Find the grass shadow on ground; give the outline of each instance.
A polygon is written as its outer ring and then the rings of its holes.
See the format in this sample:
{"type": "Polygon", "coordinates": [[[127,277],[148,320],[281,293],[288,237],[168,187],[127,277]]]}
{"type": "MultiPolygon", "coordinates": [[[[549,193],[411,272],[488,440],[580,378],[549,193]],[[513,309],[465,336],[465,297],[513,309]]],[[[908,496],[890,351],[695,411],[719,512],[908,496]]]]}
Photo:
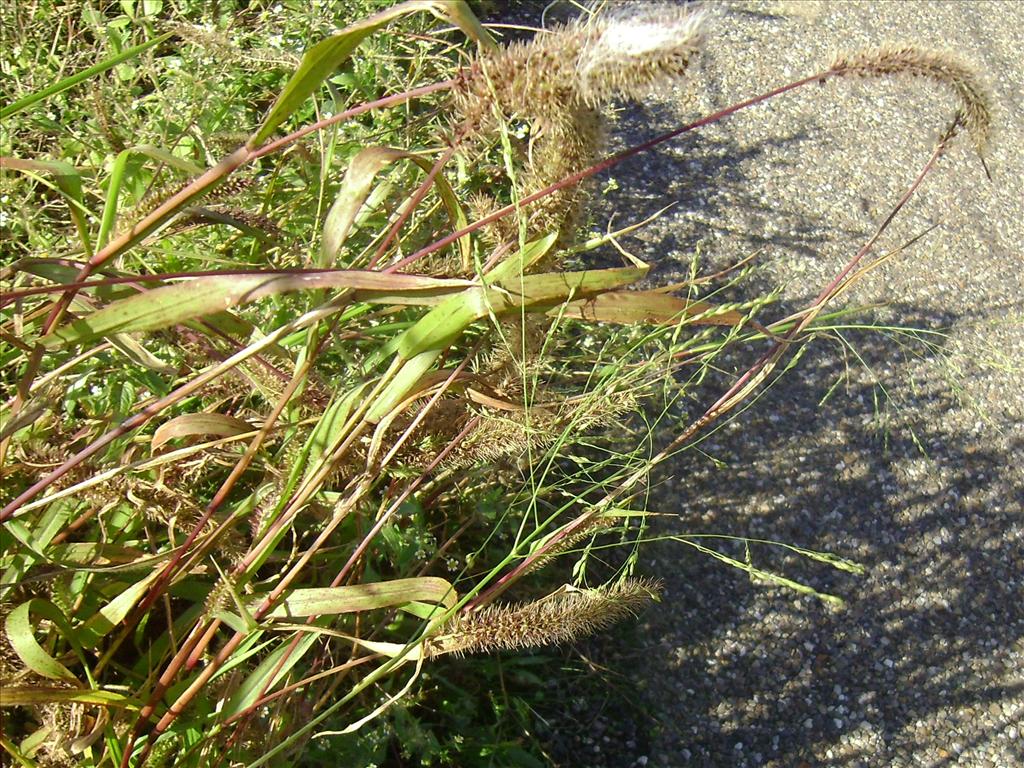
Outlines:
{"type": "MultiPolygon", "coordinates": [[[[844,362],[820,344],[754,408],[701,446],[726,466],[720,469],[692,454],[670,470],[676,477],[657,488],[651,508],[679,515],[661,518],[654,528],[661,533],[715,533],[777,540],[848,557],[867,568],[859,577],[761,546],[751,550],[755,564],[847,599],[846,609],[834,610],[814,598],[751,583],[746,575],[671,541],[653,546],[644,571],[667,580],[665,601],[647,613],[641,627],[585,649],[599,666],[624,671],[629,681],[616,687],[642,694],[592,702],[560,724],[554,750],[562,765],[627,765],[644,753],[659,765],[794,765],[826,759],[833,765],[888,764],[915,753],[916,724],[948,709],[944,752],[928,755],[935,765],[950,765],[984,739],[1009,739],[1024,689],[1014,671],[1024,639],[1024,611],[1017,600],[1024,541],[1004,535],[1020,509],[1019,471],[1006,460],[1024,450],[1022,440],[1009,434],[996,441],[944,427],[942,415],[961,406],[945,388],[914,392],[914,399],[890,413],[876,411],[877,385],[852,379],[826,405],[818,405],[832,381],[844,374],[844,362]],[[984,709],[1003,726],[999,734],[974,730],[969,713],[984,709]]],[[[908,374],[905,365],[892,363],[892,345],[867,333],[854,342],[866,362],[891,366],[890,395],[908,374]]],[[[951,316],[922,320],[914,307],[896,307],[896,314],[933,327],[951,324],[951,316]]],[[[743,545],[718,544],[724,552],[743,560],[743,545]]]]}
{"type": "MultiPolygon", "coordinates": [[[[755,563],[848,600],[839,612],[815,599],[750,582],[746,575],[671,541],[648,549],[643,572],[667,580],[666,599],[643,617],[643,622],[581,646],[582,657],[567,654],[578,674],[563,682],[544,735],[556,763],[563,766],[694,765],[892,765],[923,758],[931,765],[975,764],[974,749],[993,739],[1012,745],[1024,708],[1019,672],[1024,643],[1024,611],[1018,602],[1024,546],[1019,534],[1021,471],[1011,459],[1024,453],[1024,438],[1010,425],[981,426],[962,402],[947,381],[926,378],[941,366],[941,349],[906,350],[888,337],[869,332],[847,334],[852,348],[878,377],[866,374],[849,350],[818,342],[796,368],[749,410],[702,445],[724,468],[693,454],[658,472],[651,508],[679,515],[658,519],[659,533],[715,533],[773,539],[849,557],[866,567],[864,576],[848,574],[761,546],[751,550],[755,563]]],[[[745,150],[723,129],[692,134],[613,169],[619,190],[595,195],[598,223],[614,212],[617,226],[649,216],[670,201],[676,204],[662,224],[623,241],[630,252],[653,263],[653,283],[680,276],[708,227],[721,227],[723,207],[741,208],[748,231],[723,231],[743,252],[711,254],[710,266],[719,268],[765,246],[769,257],[816,258],[830,241],[865,241],[871,232],[841,231],[783,200],[756,197],[749,182],[761,159],[820,135],[812,120],[806,127],[745,150]]],[[[979,320],[979,313],[937,312],[911,303],[886,307],[885,324],[940,330],[979,320]]],[[[681,122],[666,109],[652,106],[623,114],[612,135],[635,141],[681,122]]],[[[710,383],[690,417],[722,390],[710,383]]],[[[773,285],[746,284],[746,298],[773,285]]],[[[728,553],[743,560],[742,545],[725,545],[728,553]]],[[[732,101],[714,91],[714,104],[732,101]]],[[[742,371],[743,355],[730,362],[742,371]]]]}

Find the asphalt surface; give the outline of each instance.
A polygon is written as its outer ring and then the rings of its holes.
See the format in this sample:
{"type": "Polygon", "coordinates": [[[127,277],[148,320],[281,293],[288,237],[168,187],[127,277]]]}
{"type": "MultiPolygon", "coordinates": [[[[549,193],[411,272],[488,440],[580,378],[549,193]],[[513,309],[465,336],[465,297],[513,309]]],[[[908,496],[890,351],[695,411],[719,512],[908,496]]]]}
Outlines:
{"type": "MultiPolygon", "coordinates": [[[[763,2],[714,4],[707,51],[689,87],[655,104],[624,110],[612,140],[619,147],[822,68],[835,52],[900,40],[955,50],[981,70],[996,99],[998,128],[988,155],[991,183],[967,140],[958,141],[876,247],[880,254],[936,227],[850,292],[850,303],[879,306],[859,318],[872,323],[927,332],[851,330],[812,342],[799,364],[756,404],[700,446],[713,462],[691,451],[653,477],[652,509],[672,514],[657,523],[661,533],[709,533],[777,540],[846,557],[866,567],[863,575],[838,571],[777,548],[754,546],[753,563],[845,599],[845,609],[761,582],[676,542],[648,547],[640,570],[666,580],[666,598],[636,624],[584,647],[611,685],[585,686],[567,709],[552,716],[547,737],[553,762],[565,766],[1024,766],[1024,158],[1024,2],[763,2]]],[[[655,263],[655,281],[679,278],[697,248],[711,269],[761,249],[750,292],[782,286],[780,313],[804,305],[866,240],[913,180],[956,107],[946,90],[915,80],[836,82],[802,90],[741,113],[613,170],[619,188],[600,197],[597,214],[635,221],[674,200],[672,211],[628,243],[634,253],[655,263]]],[[[724,383],[723,377],[688,405],[693,416],[724,383]]],[[[743,546],[719,542],[722,550],[743,560],[743,546]]],[[[740,353],[723,364],[739,371],[746,358],[740,353]]]]}

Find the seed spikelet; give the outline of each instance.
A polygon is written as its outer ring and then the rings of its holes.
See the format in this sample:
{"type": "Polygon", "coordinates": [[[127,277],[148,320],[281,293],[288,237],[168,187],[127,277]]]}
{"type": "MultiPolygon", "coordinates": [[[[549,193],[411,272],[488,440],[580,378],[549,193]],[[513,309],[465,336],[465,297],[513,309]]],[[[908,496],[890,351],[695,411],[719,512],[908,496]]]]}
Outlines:
{"type": "Polygon", "coordinates": [[[523,572],[524,576],[539,570],[548,565],[555,557],[568,551],[578,543],[605,530],[618,524],[621,519],[611,516],[596,514],[591,517],[574,532],[562,538],[543,554],[536,558],[523,572]]]}
{"type": "MultiPolygon", "coordinates": [[[[529,143],[521,152],[519,182],[522,194],[532,194],[592,165],[603,142],[601,111],[613,98],[638,99],[684,74],[701,47],[704,13],[670,4],[642,4],[559,27],[528,40],[483,53],[462,75],[453,92],[459,133],[469,146],[486,142],[495,136],[502,121],[521,120],[528,125],[529,143]]],[[[528,209],[527,236],[555,231],[567,242],[574,235],[584,196],[577,186],[556,191],[528,209]]]]}
{"type": "Polygon", "coordinates": [[[969,133],[979,154],[984,155],[990,137],[992,124],[992,101],[977,72],[950,53],[920,48],[913,45],[889,45],[837,56],[832,63],[832,70],[841,75],[848,74],[865,77],[881,77],[905,74],[915,77],[924,77],[943,84],[952,89],[960,101],[960,122],[969,133]]]}
{"type": "Polygon", "coordinates": [[[694,12],[683,6],[654,3],[628,7],[628,14],[621,11],[598,17],[589,27],[578,61],[578,92],[581,99],[590,106],[601,106],[615,96],[635,101],[643,98],[656,88],[667,85],[684,74],[701,49],[706,16],[703,11],[694,12]]]}
{"type": "Polygon", "coordinates": [[[564,588],[542,599],[518,605],[499,605],[463,613],[450,624],[446,633],[429,641],[425,652],[429,656],[510,650],[569,642],[607,628],[619,620],[635,615],[651,601],[657,599],[661,590],[660,582],[643,579],[627,579],[614,585],[590,589],[564,588]]]}

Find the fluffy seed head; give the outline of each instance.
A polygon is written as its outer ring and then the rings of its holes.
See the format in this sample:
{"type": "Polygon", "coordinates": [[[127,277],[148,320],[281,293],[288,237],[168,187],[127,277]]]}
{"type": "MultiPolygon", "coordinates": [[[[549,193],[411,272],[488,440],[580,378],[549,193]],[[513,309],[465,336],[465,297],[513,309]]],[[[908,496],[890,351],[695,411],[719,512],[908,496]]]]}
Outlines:
{"type": "Polygon", "coordinates": [[[701,48],[706,14],[673,4],[646,3],[625,5],[622,9],[557,28],[525,42],[516,42],[504,48],[484,53],[456,88],[456,97],[470,133],[489,122],[495,101],[502,113],[545,121],[565,119],[571,111],[582,107],[599,108],[615,97],[637,100],[671,79],[681,77],[701,48]]]}
{"type": "Polygon", "coordinates": [[[655,88],[683,75],[700,50],[703,42],[702,30],[706,17],[703,11],[693,12],[679,5],[641,4],[628,6],[628,12],[618,12],[598,17],[589,27],[578,61],[578,92],[581,99],[590,106],[600,106],[615,96],[638,101],[655,88]]]}
{"type": "MultiPolygon", "coordinates": [[[[614,98],[639,99],[683,74],[700,48],[704,13],[669,3],[639,3],[553,29],[525,42],[516,42],[497,50],[485,52],[466,70],[453,90],[459,135],[471,143],[494,138],[501,121],[515,118],[527,122],[530,136],[519,178],[522,194],[533,193],[592,165],[602,142],[600,109],[614,98]]],[[[556,231],[571,239],[583,200],[579,186],[557,191],[529,209],[527,226],[529,234],[556,231]]]]}
{"type": "Polygon", "coordinates": [[[568,642],[606,628],[627,616],[635,615],[661,592],[660,582],[643,579],[627,579],[614,585],[592,589],[565,588],[542,599],[518,605],[500,605],[464,613],[454,620],[446,633],[429,641],[426,651],[428,656],[511,650],[568,642]]]}

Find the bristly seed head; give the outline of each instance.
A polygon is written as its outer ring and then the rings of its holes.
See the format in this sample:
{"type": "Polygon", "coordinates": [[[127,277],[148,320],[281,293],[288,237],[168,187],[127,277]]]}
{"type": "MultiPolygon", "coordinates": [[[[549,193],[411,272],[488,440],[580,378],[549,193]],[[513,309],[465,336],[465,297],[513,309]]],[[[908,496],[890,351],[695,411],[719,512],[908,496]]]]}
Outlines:
{"type": "Polygon", "coordinates": [[[888,45],[837,56],[832,63],[832,71],[840,75],[850,74],[865,77],[878,77],[904,74],[927,78],[946,85],[955,92],[961,103],[959,121],[970,134],[979,154],[984,156],[991,133],[992,121],[992,100],[975,70],[950,53],[921,48],[911,45],[888,45]]]}
{"type": "MultiPolygon", "coordinates": [[[[631,4],[631,5],[541,33],[528,42],[515,42],[503,48],[483,53],[464,73],[453,92],[458,125],[457,133],[471,142],[495,137],[500,120],[517,118],[527,123],[531,138],[519,179],[524,194],[538,191],[591,165],[603,140],[600,109],[615,98],[638,100],[684,73],[700,49],[705,13],[670,3],[631,4]]],[[[571,238],[583,198],[579,187],[555,191],[529,210],[528,234],[556,231],[571,238]]]]}
{"type": "Polygon", "coordinates": [[[592,107],[601,106],[615,96],[639,101],[653,90],[684,74],[693,59],[701,51],[706,14],[701,10],[695,12],[684,6],[652,3],[626,6],[621,10],[599,16],[584,27],[586,35],[578,61],[578,93],[583,102],[592,107]]]}
{"type": "Polygon", "coordinates": [[[525,648],[567,642],[603,629],[628,616],[634,616],[651,601],[657,599],[661,590],[660,582],[643,579],[627,579],[614,585],[590,589],[565,588],[542,599],[518,605],[498,605],[464,613],[455,618],[444,635],[435,638],[427,643],[426,656],[436,656],[448,653],[460,654],[525,648]]]}
{"type": "Polygon", "coordinates": [[[577,544],[605,530],[621,523],[621,518],[608,515],[594,514],[575,531],[555,543],[544,553],[536,557],[533,561],[523,572],[524,576],[543,568],[559,555],[568,551],[577,544]]]}

